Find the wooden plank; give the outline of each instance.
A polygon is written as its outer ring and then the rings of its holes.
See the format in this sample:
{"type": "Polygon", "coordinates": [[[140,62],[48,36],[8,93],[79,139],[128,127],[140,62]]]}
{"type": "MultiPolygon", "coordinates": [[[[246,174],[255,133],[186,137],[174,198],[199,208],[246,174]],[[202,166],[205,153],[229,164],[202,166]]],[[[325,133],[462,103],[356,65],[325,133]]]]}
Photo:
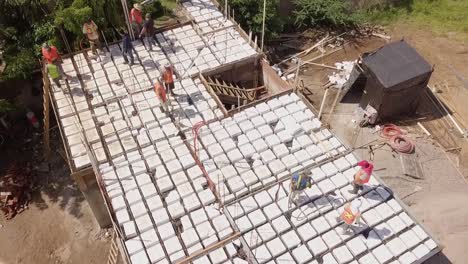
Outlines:
{"type": "Polygon", "coordinates": [[[50,81],[45,66],[42,66],[43,82],[44,82],[43,89],[43,127],[44,130],[43,135],[43,156],[45,161],[49,161],[50,151],[50,81]]]}

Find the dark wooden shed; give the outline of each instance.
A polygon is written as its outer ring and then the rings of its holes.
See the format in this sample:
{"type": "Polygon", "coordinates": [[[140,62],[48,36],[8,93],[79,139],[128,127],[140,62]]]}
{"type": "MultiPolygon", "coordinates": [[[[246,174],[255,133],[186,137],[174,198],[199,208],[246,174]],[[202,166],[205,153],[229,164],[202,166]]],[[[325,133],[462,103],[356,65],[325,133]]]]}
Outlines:
{"type": "Polygon", "coordinates": [[[360,64],[361,76],[364,75],[365,80],[364,92],[359,105],[364,109],[369,105],[376,109],[380,120],[391,119],[404,115],[410,115],[414,113],[419,103],[419,99],[426,88],[433,70],[432,66],[412,47],[406,41],[402,40],[396,42],[390,43],[370,53],[366,53],[362,55],[362,60],[360,64]]]}

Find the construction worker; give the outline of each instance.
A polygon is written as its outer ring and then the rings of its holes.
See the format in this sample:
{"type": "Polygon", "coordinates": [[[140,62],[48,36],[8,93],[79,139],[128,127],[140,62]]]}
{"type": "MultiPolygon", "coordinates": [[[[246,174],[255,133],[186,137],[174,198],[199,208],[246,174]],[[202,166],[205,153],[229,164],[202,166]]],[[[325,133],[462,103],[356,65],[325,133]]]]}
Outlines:
{"type": "Polygon", "coordinates": [[[159,79],[157,79],[155,84],[154,87],[155,92],[157,96],[158,97],[162,107],[163,113],[169,113],[169,101],[167,97],[165,89],[161,83],[159,79]]]}
{"type": "Polygon", "coordinates": [[[145,16],[145,21],[143,24],[143,28],[140,33],[139,37],[143,40],[142,36],[143,37],[144,36],[147,42],[147,49],[148,47],[149,51],[152,51],[152,45],[154,33],[154,21],[151,17],[151,14],[149,13],[148,12],[145,16]]]}
{"type": "Polygon", "coordinates": [[[170,93],[171,95],[175,96],[174,90],[175,86],[174,85],[173,72],[173,68],[170,64],[166,64],[165,67],[165,69],[163,73],[163,78],[164,84],[166,91],[166,93],[170,93]]]}
{"type": "Polygon", "coordinates": [[[58,81],[64,74],[68,80],[71,77],[67,75],[64,71],[62,65],[62,60],[60,55],[58,52],[57,48],[54,46],[49,46],[47,42],[42,45],[42,52],[43,58],[47,64],[47,69],[52,78],[60,88],[60,86],[58,81]]]}
{"type": "Polygon", "coordinates": [[[133,7],[130,12],[130,21],[131,23],[136,36],[138,36],[138,35],[141,31],[143,21],[142,14],[142,7],[139,3],[135,3],[133,6],[133,7]]]}
{"type": "Polygon", "coordinates": [[[122,54],[124,58],[124,63],[126,64],[129,62],[127,56],[127,54],[130,58],[130,66],[134,65],[133,46],[131,39],[127,31],[123,32],[122,41],[122,54]]]}
{"type": "Polygon", "coordinates": [[[298,173],[294,173],[292,176],[290,188],[290,193],[289,202],[290,204],[295,203],[296,203],[296,198],[300,192],[304,191],[306,188],[310,188],[312,184],[310,174],[310,170],[306,170],[298,173]]]}
{"type": "Polygon", "coordinates": [[[96,57],[97,54],[97,49],[102,50],[101,44],[99,38],[98,28],[97,26],[91,18],[90,18],[84,23],[82,31],[84,35],[85,34],[86,35],[90,45],[92,52],[96,57]]]}
{"type": "Polygon", "coordinates": [[[348,191],[353,194],[357,194],[359,190],[363,190],[363,185],[369,181],[373,170],[373,164],[367,161],[367,160],[363,160],[357,163],[357,165],[361,167],[357,172],[354,177],[354,179],[352,183],[353,189],[348,191]]]}
{"type": "Polygon", "coordinates": [[[349,229],[352,229],[353,224],[359,224],[360,220],[361,213],[359,209],[361,208],[362,202],[361,198],[358,198],[350,203],[346,203],[344,206],[343,211],[340,215],[340,220],[344,221],[345,227],[344,225],[343,234],[347,233],[349,229]]]}

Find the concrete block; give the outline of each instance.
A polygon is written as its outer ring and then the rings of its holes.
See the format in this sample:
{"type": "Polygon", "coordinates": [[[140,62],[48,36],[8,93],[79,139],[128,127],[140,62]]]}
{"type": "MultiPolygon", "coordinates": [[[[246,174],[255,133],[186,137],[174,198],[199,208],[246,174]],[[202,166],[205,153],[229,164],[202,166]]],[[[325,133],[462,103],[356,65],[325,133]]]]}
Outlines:
{"type": "Polygon", "coordinates": [[[273,174],[274,175],[278,175],[280,173],[285,171],[286,169],[286,167],[281,160],[273,160],[272,162],[268,163],[268,167],[273,174]]]}
{"type": "Polygon", "coordinates": [[[293,154],[289,154],[281,158],[281,160],[288,170],[289,170],[299,165],[299,163],[293,154]]]}
{"type": "Polygon", "coordinates": [[[415,232],[411,230],[409,230],[403,233],[399,236],[408,248],[411,248],[415,246],[422,241],[421,240],[418,236],[417,236],[415,232]]]}
{"type": "Polygon", "coordinates": [[[322,238],[319,236],[309,241],[307,244],[314,256],[317,256],[323,253],[328,250],[328,249],[322,238]]]}
{"type": "Polygon", "coordinates": [[[273,151],[276,157],[278,158],[282,158],[289,154],[289,151],[285,144],[278,144],[280,145],[273,146],[273,151]]]}
{"type": "Polygon", "coordinates": [[[398,259],[400,263],[413,263],[417,261],[417,259],[415,255],[411,252],[406,252],[406,253],[399,257],[398,259]]]}
{"type": "Polygon", "coordinates": [[[267,245],[261,245],[261,246],[255,249],[254,248],[255,256],[255,257],[258,263],[267,263],[272,257],[271,253],[269,251],[266,246],[267,245]]]}
{"type": "Polygon", "coordinates": [[[380,245],[379,247],[375,248],[372,252],[379,262],[380,263],[387,263],[393,256],[392,254],[385,245],[380,245]]]}
{"type": "Polygon", "coordinates": [[[170,238],[175,236],[175,231],[172,225],[172,223],[168,222],[167,223],[160,225],[157,226],[157,230],[163,242],[164,241],[170,238]]]}
{"type": "Polygon", "coordinates": [[[396,257],[400,256],[401,254],[407,250],[407,247],[399,237],[396,237],[388,241],[386,245],[390,252],[396,257]]]}
{"type": "Polygon", "coordinates": [[[165,209],[163,208],[159,208],[161,209],[152,210],[151,213],[153,219],[157,227],[158,226],[164,224],[168,222],[169,222],[169,216],[165,209]]]}
{"type": "Polygon", "coordinates": [[[353,259],[353,257],[350,252],[347,248],[346,246],[340,246],[333,250],[332,254],[339,264],[340,263],[347,263],[352,261],[353,259]]]}
{"type": "Polygon", "coordinates": [[[240,151],[246,159],[247,158],[252,157],[256,152],[252,144],[248,143],[248,144],[241,145],[239,149],[240,151]]]}
{"type": "Polygon", "coordinates": [[[273,203],[263,208],[263,210],[268,219],[273,219],[281,215],[282,213],[280,209],[277,204],[273,203]]]}
{"type": "Polygon", "coordinates": [[[287,250],[285,246],[282,242],[280,238],[276,238],[266,243],[266,245],[272,256],[275,257],[280,255],[286,252],[286,250],[287,250]]]}

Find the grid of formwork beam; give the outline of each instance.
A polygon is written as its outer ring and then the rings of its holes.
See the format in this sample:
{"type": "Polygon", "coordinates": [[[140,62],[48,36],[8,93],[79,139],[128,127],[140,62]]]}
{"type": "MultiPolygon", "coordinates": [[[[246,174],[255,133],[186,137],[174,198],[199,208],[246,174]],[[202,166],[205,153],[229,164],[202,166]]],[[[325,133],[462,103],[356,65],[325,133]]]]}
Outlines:
{"type": "Polygon", "coordinates": [[[200,133],[200,140],[209,157],[203,164],[227,206],[225,213],[250,250],[250,254],[259,263],[307,263],[314,261],[329,263],[348,263],[352,261],[359,263],[411,263],[425,259],[440,250],[436,242],[410,217],[390,191],[374,177],[359,195],[349,193],[354,175],[358,169],[356,157],[328,129],[320,129],[320,123],[296,94],[290,93],[261,103],[243,110],[229,118],[210,123],[206,129],[200,133]],[[290,175],[305,168],[311,168],[313,186],[302,194],[300,206],[289,203],[290,175]],[[362,222],[351,232],[343,233],[344,226],[339,217],[345,203],[357,198],[362,198],[362,222]]]}

